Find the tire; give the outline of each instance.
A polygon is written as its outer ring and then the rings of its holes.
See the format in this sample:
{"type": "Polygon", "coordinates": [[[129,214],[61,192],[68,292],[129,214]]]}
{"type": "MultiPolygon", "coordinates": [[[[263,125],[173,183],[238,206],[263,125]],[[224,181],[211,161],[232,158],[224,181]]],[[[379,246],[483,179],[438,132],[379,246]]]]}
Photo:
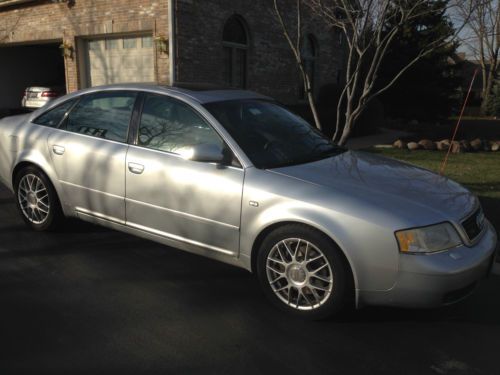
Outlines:
{"type": "Polygon", "coordinates": [[[16,197],[16,205],[25,223],[32,229],[36,231],[52,231],[60,228],[64,218],[59,199],[55,190],[48,177],[36,167],[28,166],[17,173],[14,179],[14,185],[16,197]]]}
{"type": "Polygon", "coordinates": [[[300,224],[289,224],[278,228],[266,236],[259,249],[257,261],[257,276],[265,294],[272,303],[282,310],[299,317],[312,320],[321,320],[336,314],[349,305],[354,290],[350,268],[342,252],[329,237],[314,229],[300,224]]]}

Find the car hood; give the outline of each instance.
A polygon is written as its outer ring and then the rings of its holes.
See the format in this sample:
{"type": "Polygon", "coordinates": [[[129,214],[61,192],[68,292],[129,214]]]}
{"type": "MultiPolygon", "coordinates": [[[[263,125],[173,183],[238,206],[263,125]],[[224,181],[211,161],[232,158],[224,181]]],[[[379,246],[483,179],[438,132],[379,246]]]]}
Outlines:
{"type": "Polygon", "coordinates": [[[449,220],[458,221],[472,211],[478,203],[477,198],[458,183],[429,171],[412,165],[374,154],[356,151],[348,151],[339,155],[311,163],[274,169],[271,171],[276,173],[332,189],[334,199],[360,202],[365,205],[382,209],[407,218],[407,222],[416,225],[426,225],[435,222],[449,220]]]}

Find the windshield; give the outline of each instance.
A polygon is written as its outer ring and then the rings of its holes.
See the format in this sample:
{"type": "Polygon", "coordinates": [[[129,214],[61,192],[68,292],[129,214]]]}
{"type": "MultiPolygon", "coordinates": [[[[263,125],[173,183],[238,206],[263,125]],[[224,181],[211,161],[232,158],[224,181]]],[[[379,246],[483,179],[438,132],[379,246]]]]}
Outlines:
{"type": "Polygon", "coordinates": [[[344,152],[344,149],[334,144],[327,138],[301,118],[283,107],[273,102],[260,100],[236,100],[210,103],[205,105],[208,110],[225,128],[235,140],[257,168],[268,169],[298,164],[302,164],[326,158],[344,152]]]}

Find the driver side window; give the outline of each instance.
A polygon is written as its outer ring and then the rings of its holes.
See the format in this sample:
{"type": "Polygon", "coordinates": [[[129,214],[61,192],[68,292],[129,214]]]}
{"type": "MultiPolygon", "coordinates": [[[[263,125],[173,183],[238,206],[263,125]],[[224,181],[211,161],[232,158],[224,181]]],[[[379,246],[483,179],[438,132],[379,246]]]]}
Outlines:
{"type": "Polygon", "coordinates": [[[184,148],[202,144],[211,144],[216,145],[223,149],[224,145],[223,141],[207,122],[193,109],[189,105],[174,99],[160,95],[148,94],[145,98],[139,128],[138,141],[138,145],[151,149],[175,153],[184,148]]]}

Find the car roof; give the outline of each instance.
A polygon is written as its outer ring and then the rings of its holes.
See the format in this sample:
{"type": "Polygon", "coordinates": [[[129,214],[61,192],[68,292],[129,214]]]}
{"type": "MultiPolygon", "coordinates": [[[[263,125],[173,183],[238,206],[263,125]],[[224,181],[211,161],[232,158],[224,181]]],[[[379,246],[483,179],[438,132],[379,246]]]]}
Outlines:
{"type": "Polygon", "coordinates": [[[198,84],[178,84],[174,86],[159,85],[144,83],[131,83],[129,84],[117,84],[102,86],[98,86],[82,90],[75,94],[80,94],[114,90],[137,90],[168,94],[172,93],[189,98],[203,104],[214,102],[247,99],[273,100],[271,98],[251,91],[246,90],[222,88],[218,88],[212,85],[206,84],[196,85],[198,84]]]}

